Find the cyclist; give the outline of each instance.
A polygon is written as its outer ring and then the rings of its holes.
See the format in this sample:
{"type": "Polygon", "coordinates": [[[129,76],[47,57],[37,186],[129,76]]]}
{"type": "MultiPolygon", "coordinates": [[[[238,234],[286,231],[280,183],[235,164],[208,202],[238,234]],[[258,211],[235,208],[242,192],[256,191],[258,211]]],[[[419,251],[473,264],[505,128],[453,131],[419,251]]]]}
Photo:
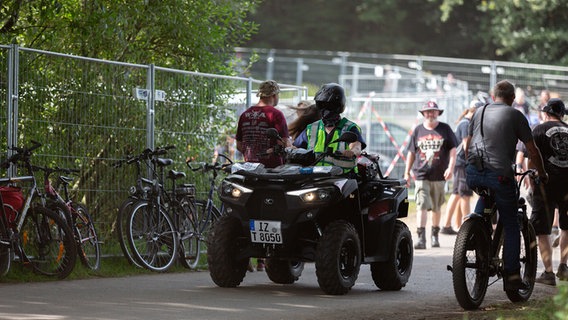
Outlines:
{"type": "MultiPolygon", "coordinates": [[[[469,126],[464,148],[468,163],[466,167],[467,183],[471,188],[484,187],[492,190],[499,214],[499,218],[504,228],[503,258],[504,262],[504,291],[512,291],[528,288],[528,284],[521,278],[519,257],[520,253],[520,230],[517,217],[518,202],[513,166],[515,159],[516,145],[519,140],[523,142],[537,170],[541,182],[546,183],[548,179],[540,152],[533,139],[532,133],[527,119],[521,112],[511,107],[515,97],[515,86],[506,79],[497,83],[493,90],[493,103],[481,107],[474,115],[469,126]]],[[[484,208],[484,199],[480,197],[475,207],[475,212],[481,214],[484,208]]]]}
{"type": "MultiPolygon", "coordinates": [[[[308,125],[304,131],[298,136],[294,142],[294,146],[302,148],[312,149],[317,153],[325,152],[329,146],[335,151],[341,151],[344,156],[349,158],[360,155],[362,150],[366,147],[365,141],[361,134],[361,130],[359,126],[346,118],[341,116],[345,109],[346,99],[343,87],[336,83],[329,83],[324,85],[319,89],[314,98],[317,108],[321,110],[322,119],[308,125]],[[330,142],[338,138],[342,133],[347,131],[354,132],[357,136],[357,141],[347,144],[344,142],[330,144],[330,142]]],[[[353,161],[353,166],[348,168],[344,168],[345,173],[352,173],[356,172],[356,161],[353,161]]],[[[330,165],[325,160],[318,165],[330,165]]]]}

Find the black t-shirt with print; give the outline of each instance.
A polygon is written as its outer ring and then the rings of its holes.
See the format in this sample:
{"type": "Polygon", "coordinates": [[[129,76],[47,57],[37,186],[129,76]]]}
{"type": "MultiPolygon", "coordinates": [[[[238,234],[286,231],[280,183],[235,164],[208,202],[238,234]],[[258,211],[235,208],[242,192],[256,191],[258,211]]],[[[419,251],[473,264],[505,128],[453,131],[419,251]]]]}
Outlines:
{"type": "Polygon", "coordinates": [[[409,151],[415,154],[415,160],[413,166],[413,170],[416,180],[444,181],[444,172],[448,167],[451,149],[457,147],[457,140],[453,131],[449,125],[440,121],[437,126],[432,130],[425,128],[423,124],[417,126],[412,135],[409,145],[409,151]]]}
{"type": "Polygon", "coordinates": [[[567,177],[568,179],[568,124],[558,121],[548,121],[536,126],[533,130],[533,135],[535,143],[539,149],[545,165],[545,169],[550,177],[550,183],[556,181],[564,183],[567,177]]]}

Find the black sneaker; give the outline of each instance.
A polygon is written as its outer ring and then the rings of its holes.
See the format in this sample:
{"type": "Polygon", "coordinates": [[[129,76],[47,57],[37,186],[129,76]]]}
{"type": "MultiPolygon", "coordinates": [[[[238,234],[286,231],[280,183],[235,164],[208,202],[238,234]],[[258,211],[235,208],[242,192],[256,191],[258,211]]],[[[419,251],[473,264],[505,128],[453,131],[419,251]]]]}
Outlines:
{"type": "Polygon", "coordinates": [[[540,276],[535,279],[535,283],[539,283],[552,286],[556,286],[556,281],[555,276],[553,272],[548,272],[544,271],[540,276]]]}
{"type": "Polygon", "coordinates": [[[564,281],[568,280],[568,268],[567,264],[560,264],[558,268],[558,271],[556,275],[560,280],[564,281]]]}
{"type": "Polygon", "coordinates": [[[440,233],[448,235],[457,235],[458,232],[456,231],[450,226],[451,227],[443,227],[440,231],[440,233]]]}

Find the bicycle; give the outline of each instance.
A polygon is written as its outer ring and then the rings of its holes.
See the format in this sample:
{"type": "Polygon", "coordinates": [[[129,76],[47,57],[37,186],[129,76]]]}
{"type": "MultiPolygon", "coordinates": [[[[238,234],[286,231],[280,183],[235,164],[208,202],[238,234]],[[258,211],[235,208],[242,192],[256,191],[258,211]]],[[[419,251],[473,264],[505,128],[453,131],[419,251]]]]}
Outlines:
{"type": "Polygon", "coordinates": [[[180,201],[186,197],[192,197],[192,185],[184,185],[176,188],[176,180],[185,177],[185,173],[169,170],[167,178],[171,180],[173,185],[171,193],[166,191],[164,185],[165,177],[164,168],[172,164],[174,160],[155,157],[150,158],[153,170],[153,177],[146,199],[141,199],[133,204],[127,220],[126,228],[128,244],[133,258],[141,265],[149,270],[161,272],[169,269],[179,255],[179,250],[183,250],[179,241],[179,231],[172,219],[177,211],[190,210],[181,206],[183,202],[188,204],[192,201],[180,201]]]}
{"type": "Polygon", "coordinates": [[[25,197],[22,190],[17,188],[0,192],[1,211],[0,218],[0,272],[5,275],[10,269],[13,255],[17,255],[24,266],[29,266],[38,273],[49,276],[56,276],[61,279],[67,277],[72,271],[76,262],[77,250],[72,230],[64,219],[57,213],[47,208],[39,190],[34,176],[30,159],[34,150],[40,147],[40,143],[32,141],[32,146],[28,148],[13,147],[9,148],[16,152],[0,165],[4,168],[23,163],[28,175],[4,178],[0,178],[0,185],[11,187],[17,186],[22,183],[27,183],[31,185],[25,197]],[[23,200],[18,203],[8,203],[4,202],[4,196],[10,194],[5,191],[14,192],[16,197],[23,200]]]}
{"type": "MultiPolygon", "coordinates": [[[[461,226],[456,239],[453,254],[452,266],[447,267],[452,272],[454,293],[461,307],[467,310],[477,309],[483,301],[488,287],[504,277],[504,273],[502,253],[503,239],[503,225],[496,218],[498,213],[491,190],[484,188],[478,188],[475,192],[484,198],[486,206],[482,214],[471,213],[461,226]],[[496,228],[492,227],[495,220],[497,220],[496,228]],[[490,277],[498,277],[492,281],[490,277]]],[[[534,288],[537,265],[537,248],[535,232],[528,218],[525,200],[520,194],[520,186],[527,175],[534,175],[535,170],[529,170],[515,175],[521,176],[516,184],[518,200],[518,216],[521,233],[521,251],[520,255],[521,273],[523,280],[529,283],[529,288],[522,290],[507,290],[506,294],[510,301],[515,302],[525,301],[529,299],[534,288]]]]}
{"type": "Polygon", "coordinates": [[[53,187],[49,178],[52,173],[63,173],[67,174],[80,171],[70,169],[57,167],[53,168],[37,166],[31,168],[35,171],[40,171],[44,172],[44,192],[47,199],[47,206],[52,210],[61,214],[66,220],[73,231],[77,245],[78,253],[80,260],[84,266],[94,271],[99,269],[101,256],[100,245],[94,223],[85,205],[73,201],[70,197],[68,187],[73,178],[59,175],[58,180],[62,186],[63,190],[63,196],[53,187]]]}
{"type": "Polygon", "coordinates": [[[129,188],[129,197],[123,201],[119,207],[116,221],[118,238],[122,253],[131,265],[142,268],[143,266],[133,256],[128,243],[128,237],[127,226],[130,213],[134,204],[141,200],[147,199],[152,184],[152,180],[144,177],[142,173],[142,162],[152,170],[150,171],[155,172],[155,168],[150,168],[146,162],[156,156],[167,153],[167,150],[174,148],[173,146],[168,146],[166,147],[160,147],[153,150],[146,148],[143,152],[136,156],[129,156],[124,159],[120,160],[113,164],[113,168],[119,168],[126,164],[135,166],[135,184],[129,188]]]}
{"type": "Polygon", "coordinates": [[[200,200],[194,199],[193,204],[190,205],[191,211],[184,211],[185,217],[178,215],[178,218],[183,218],[184,224],[177,219],[178,226],[183,226],[186,230],[182,231],[180,241],[186,241],[184,256],[181,260],[185,260],[191,269],[195,269],[198,265],[202,250],[202,244],[206,239],[209,232],[212,226],[221,216],[224,212],[224,207],[223,203],[218,209],[214,202],[214,194],[217,189],[216,182],[218,174],[234,162],[224,154],[219,154],[214,163],[210,164],[205,162],[192,162],[191,160],[185,161],[188,168],[194,172],[201,171],[204,173],[212,172],[209,181],[209,187],[206,200],[200,200]],[[225,163],[223,164],[216,161],[220,158],[223,158],[225,163]],[[187,214],[190,214],[189,219],[187,214]]]}

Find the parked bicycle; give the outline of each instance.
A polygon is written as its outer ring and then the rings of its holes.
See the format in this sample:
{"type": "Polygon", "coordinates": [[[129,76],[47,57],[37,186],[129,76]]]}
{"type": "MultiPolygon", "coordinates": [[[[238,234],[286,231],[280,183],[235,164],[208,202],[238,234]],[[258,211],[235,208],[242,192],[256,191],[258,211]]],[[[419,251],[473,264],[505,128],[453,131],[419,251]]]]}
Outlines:
{"type": "Polygon", "coordinates": [[[42,171],[44,174],[44,192],[47,199],[47,207],[56,212],[59,212],[66,220],[74,233],[78,254],[81,261],[84,266],[92,270],[98,270],[100,266],[101,253],[100,250],[100,245],[95,227],[94,222],[85,205],[74,201],[70,197],[68,189],[68,185],[73,181],[73,178],[61,175],[58,175],[58,180],[62,186],[64,194],[60,194],[53,186],[50,179],[50,174],[57,173],[69,174],[75,172],[79,172],[79,170],[56,167],[52,168],[33,165],[32,168],[35,171],[42,171]]]}
{"type": "MultiPolygon", "coordinates": [[[[149,161],[153,170],[151,184],[146,199],[141,199],[133,204],[127,220],[126,229],[129,248],[132,256],[135,261],[147,269],[155,271],[164,271],[170,268],[177,257],[184,254],[185,248],[184,243],[179,241],[180,237],[180,228],[176,222],[179,215],[184,216],[183,211],[191,211],[190,207],[195,191],[194,186],[189,184],[177,185],[177,180],[185,177],[185,173],[169,170],[166,177],[165,168],[174,163],[172,159],[166,159],[153,156],[149,161]],[[172,187],[170,191],[166,191],[166,178],[171,181],[172,187]]],[[[191,225],[187,220],[180,225],[191,225]]]]}
{"type": "Polygon", "coordinates": [[[15,153],[6,160],[0,164],[1,168],[8,168],[12,165],[22,164],[28,175],[14,177],[0,178],[0,185],[4,186],[0,194],[1,211],[0,216],[0,273],[4,275],[9,271],[13,257],[17,255],[19,261],[25,266],[30,266],[35,271],[41,274],[61,278],[67,277],[72,271],[76,262],[77,250],[72,231],[65,219],[55,212],[47,208],[38,188],[32,167],[31,158],[34,150],[40,147],[40,143],[32,141],[32,145],[28,148],[10,147],[15,153]],[[30,184],[26,196],[20,188],[22,183],[30,184]]]}
{"type": "MultiPolygon", "coordinates": [[[[482,197],[486,206],[483,214],[471,213],[460,228],[455,242],[452,265],[447,267],[452,272],[454,292],[460,306],[468,310],[477,309],[483,301],[488,287],[504,277],[504,269],[502,253],[503,237],[503,226],[497,218],[497,211],[493,192],[485,188],[473,190],[482,197]],[[497,220],[497,225],[493,227],[493,222],[497,220]]],[[[534,169],[518,174],[520,178],[517,183],[518,207],[518,217],[520,228],[521,245],[520,262],[522,279],[530,285],[526,290],[507,290],[506,294],[511,302],[527,301],[533,292],[537,266],[537,248],[535,232],[527,216],[527,210],[524,198],[520,196],[520,187],[527,175],[534,175],[534,169]]]]}
{"type": "Polygon", "coordinates": [[[185,163],[193,171],[213,172],[210,182],[210,186],[207,200],[195,200],[195,186],[191,184],[178,184],[178,180],[186,177],[185,173],[169,170],[166,175],[165,168],[173,162],[169,159],[154,158],[150,160],[158,170],[147,198],[139,200],[132,208],[127,227],[129,247],[135,260],[145,268],[155,271],[165,271],[173,264],[176,259],[185,267],[194,269],[198,266],[202,250],[202,245],[213,221],[219,217],[221,213],[213,202],[214,195],[216,188],[215,182],[218,174],[225,166],[219,163],[209,164],[203,162],[195,163],[189,161],[185,163]],[[165,187],[168,180],[171,187],[165,187]]]}
{"type": "Polygon", "coordinates": [[[184,260],[189,264],[190,268],[194,269],[198,266],[201,255],[203,251],[203,245],[212,226],[220,217],[224,212],[224,206],[222,202],[220,208],[214,204],[214,198],[217,188],[216,181],[220,172],[233,163],[231,159],[223,154],[219,154],[215,161],[211,164],[204,162],[192,162],[191,160],[185,161],[188,168],[194,172],[202,171],[205,175],[210,172],[209,184],[209,188],[207,192],[207,198],[204,200],[199,199],[194,201],[191,212],[184,212],[184,214],[190,214],[189,219],[190,225],[188,230],[182,233],[180,240],[192,244],[186,247],[184,260]],[[223,163],[218,161],[222,159],[223,163]]]}
{"type": "Polygon", "coordinates": [[[147,199],[147,195],[150,190],[153,183],[151,179],[145,177],[142,168],[147,168],[151,173],[155,172],[155,168],[150,166],[149,160],[160,155],[166,154],[168,150],[174,148],[173,146],[159,147],[154,150],[148,148],[138,155],[134,156],[129,156],[124,159],[120,160],[113,164],[113,167],[119,168],[125,165],[134,165],[135,169],[135,184],[129,188],[129,197],[123,201],[119,207],[116,221],[118,240],[123,254],[130,264],[140,267],[142,266],[133,256],[128,243],[128,234],[127,229],[128,221],[133,205],[142,200],[147,199]]]}

